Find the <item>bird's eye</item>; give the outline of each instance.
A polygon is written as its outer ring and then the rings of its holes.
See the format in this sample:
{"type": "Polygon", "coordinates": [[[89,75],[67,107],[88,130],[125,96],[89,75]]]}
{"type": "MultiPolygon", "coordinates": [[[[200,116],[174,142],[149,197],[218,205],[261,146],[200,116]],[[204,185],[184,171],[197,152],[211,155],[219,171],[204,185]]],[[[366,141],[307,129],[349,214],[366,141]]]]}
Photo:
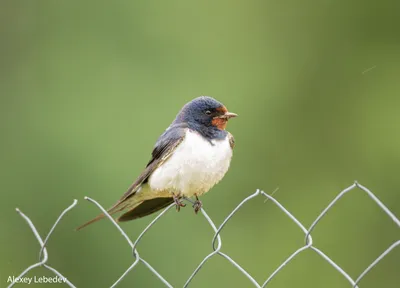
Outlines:
{"type": "Polygon", "coordinates": [[[206,110],[205,113],[207,115],[211,115],[211,111],[210,110],[206,110]]]}

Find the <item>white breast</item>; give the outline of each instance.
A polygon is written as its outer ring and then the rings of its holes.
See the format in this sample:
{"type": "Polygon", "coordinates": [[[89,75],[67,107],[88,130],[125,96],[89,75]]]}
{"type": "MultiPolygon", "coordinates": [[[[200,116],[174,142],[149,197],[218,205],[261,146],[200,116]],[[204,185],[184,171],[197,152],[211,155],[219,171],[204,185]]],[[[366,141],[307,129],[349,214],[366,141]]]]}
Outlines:
{"type": "Polygon", "coordinates": [[[200,195],[206,192],[223,178],[229,167],[232,155],[232,150],[230,146],[228,137],[222,140],[212,140],[213,145],[196,132],[188,130],[184,139],[167,161],[153,172],[149,179],[149,184],[151,189],[166,193],[175,193],[189,197],[195,195],[200,195]]]}

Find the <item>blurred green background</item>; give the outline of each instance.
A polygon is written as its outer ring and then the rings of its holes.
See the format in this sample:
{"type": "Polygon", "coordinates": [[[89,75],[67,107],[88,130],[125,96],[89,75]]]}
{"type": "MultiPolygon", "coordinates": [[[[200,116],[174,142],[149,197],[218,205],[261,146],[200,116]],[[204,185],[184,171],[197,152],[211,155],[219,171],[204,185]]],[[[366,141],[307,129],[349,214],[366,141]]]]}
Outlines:
{"type": "MultiPolygon", "coordinates": [[[[154,143],[185,103],[200,95],[211,95],[241,116],[229,122],[228,129],[237,139],[231,168],[224,180],[202,199],[205,209],[218,226],[239,202],[259,188],[269,193],[279,187],[276,198],[308,227],[324,207],[343,189],[357,180],[375,193],[396,215],[400,215],[400,110],[400,72],[399,1],[183,1],[50,1],[0,1],[0,94],[1,160],[0,237],[0,287],[5,287],[8,275],[17,275],[24,269],[37,261],[39,246],[28,226],[14,210],[17,206],[29,216],[44,237],[62,210],[76,198],[80,203],[62,221],[48,243],[49,263],[79,287],[109,287],[133,262],[128,244],[107,220],[77,233],[72,229],[100,212],[95,206],[83,200],[84,195],[92,197],[108,208],[118,199],[147,163],[154,143]]],[[[381,253],[400,237],[399,229],[361,190],[355,190],[340,201],[318,225],[313,234],[315,244],[355,279],[381,253]]],[[[293,252],[304,244],[304,234],[274,204],[259,197],[246,204],[228,224],[222,234],[222,250],[233,258],[261,283],[293,252]]],[[[175,287],[181,287],[202,259],[210,252],[213,233],[204,218],[188,207],[177,213],[172,210],[150,230],[138,247],[139,253],[175,287]]],[[[305,251],[282,270],[267,287],[351,287],[345,278],[313,251],[305,251]]],[[[247,278],[223,258],[216,256],[207,263],[192,282],[191,287],[253,287],[247,278]]],[[[362,288],[399,286],[400,249],[396,248],[359,283],[362,288]]],[[[138,265],[123,281],[119,287],[165,287],[144,265],[138,265]]],[[[134,240],[155,215],[122,225],[134,240]]],[[[40,267],[28,276],[53,275],[40,267]]]]}

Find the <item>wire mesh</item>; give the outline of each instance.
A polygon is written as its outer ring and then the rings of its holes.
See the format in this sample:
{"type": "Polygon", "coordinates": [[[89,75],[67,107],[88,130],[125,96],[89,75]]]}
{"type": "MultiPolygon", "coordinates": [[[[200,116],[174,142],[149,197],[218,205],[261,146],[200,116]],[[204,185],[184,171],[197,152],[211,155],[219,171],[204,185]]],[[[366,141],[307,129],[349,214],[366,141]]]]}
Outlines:
{"type": "MultiPolygon", "coordinates": [[[[400,229],[400,221],[369,189],[356,182],[345,189],[338,194],[316,218],[308,229],[289,211],[271,195],[259,190],[247,197],[239,203],[233,211],[229,214],[218,228],[203,207],[201,210],[203,216],[215,232],[212,241],[212,251],[207,255],[204,258],[188,278],[183,287],[188,287],[192,281],[207,262],[211,258],[218,255],[224,258],[246,276],[249,281],[256,287],[266,287],[277,274],[291,261],[299,254],[308,249],[313,250],[325,260],[342,275],[349,283],[350,287],[357,288],[359,283],[365,275],[383,259],[387,255],[400,244],[400,240],[396,241],[385,250],[369,265],[365,269],[361,274],[356,277],[352,277],[328,256],[314,245],[311,234],[314,229],[321,220],[338,201],[343,198],[345,194],[357,188],[365,192],[393,221],[400,229]],[[241,207],[251,200],[261,196],[271,201],[297,225],[303,232],[305,236],[304,245],[295,251],[277,267],[273,273],[262,283],[257,282],[251,274],[229,256],[221,251],[222,247],[222,243],[220,235],[226,224],[235,214],[241,207]]],[[[137,246],[147,231],[169,210],[175,205],[174,203],[165,208],[141,233],[133,243],[129,237],[117,223],[97,201],[86,196],[85,199],[97,206],[108,218],[127,241],[132,250],[134,261],[120,277],[113,283],[111,287],[116,287],[127,275],[127,274],[141,262],[167,287],[173,287],[167,280],[144,259],[142,258],[137,250],[137,246]]],[[[25,275],[31,270],[41,266],[51,271],[61,279],[70,287],[77,287],[58,271],[47,264],[48,260],[48,254],[46,246],[51,235],[59,224],[65,214],[76,206],[78,200],[74,200],[74,202],[62,212],[43,241],[31,220],[17,208],[16,210],[28,224],[38,241],[40,245],[39,257],[38,262],[28,267],[17,277],[13,281],[8,287],[12,287],[25,275]]]]}

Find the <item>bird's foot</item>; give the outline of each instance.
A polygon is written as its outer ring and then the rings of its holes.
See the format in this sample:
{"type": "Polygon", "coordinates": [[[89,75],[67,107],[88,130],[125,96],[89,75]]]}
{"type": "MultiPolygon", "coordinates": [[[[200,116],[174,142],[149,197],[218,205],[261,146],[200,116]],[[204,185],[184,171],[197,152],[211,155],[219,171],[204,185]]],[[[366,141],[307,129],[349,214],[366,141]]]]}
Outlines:
{"type": "Polygon", "coordinates": [[[185,207],[187,205],[185,204],[184,204],[180,198],[181,197],[179,197],[175,195],[174,194],[173,199],[176,205],[176,209],[179,213],[181,207],[185,207]]]}
{"type": "Polygon", "coordinates": [[[197,195],[196,196],[196,200],[193,205],[192,208],[193,206],[195,214],[197,214],[200,210],[202,207],[202,203],[199,199],[197,195]]]}

